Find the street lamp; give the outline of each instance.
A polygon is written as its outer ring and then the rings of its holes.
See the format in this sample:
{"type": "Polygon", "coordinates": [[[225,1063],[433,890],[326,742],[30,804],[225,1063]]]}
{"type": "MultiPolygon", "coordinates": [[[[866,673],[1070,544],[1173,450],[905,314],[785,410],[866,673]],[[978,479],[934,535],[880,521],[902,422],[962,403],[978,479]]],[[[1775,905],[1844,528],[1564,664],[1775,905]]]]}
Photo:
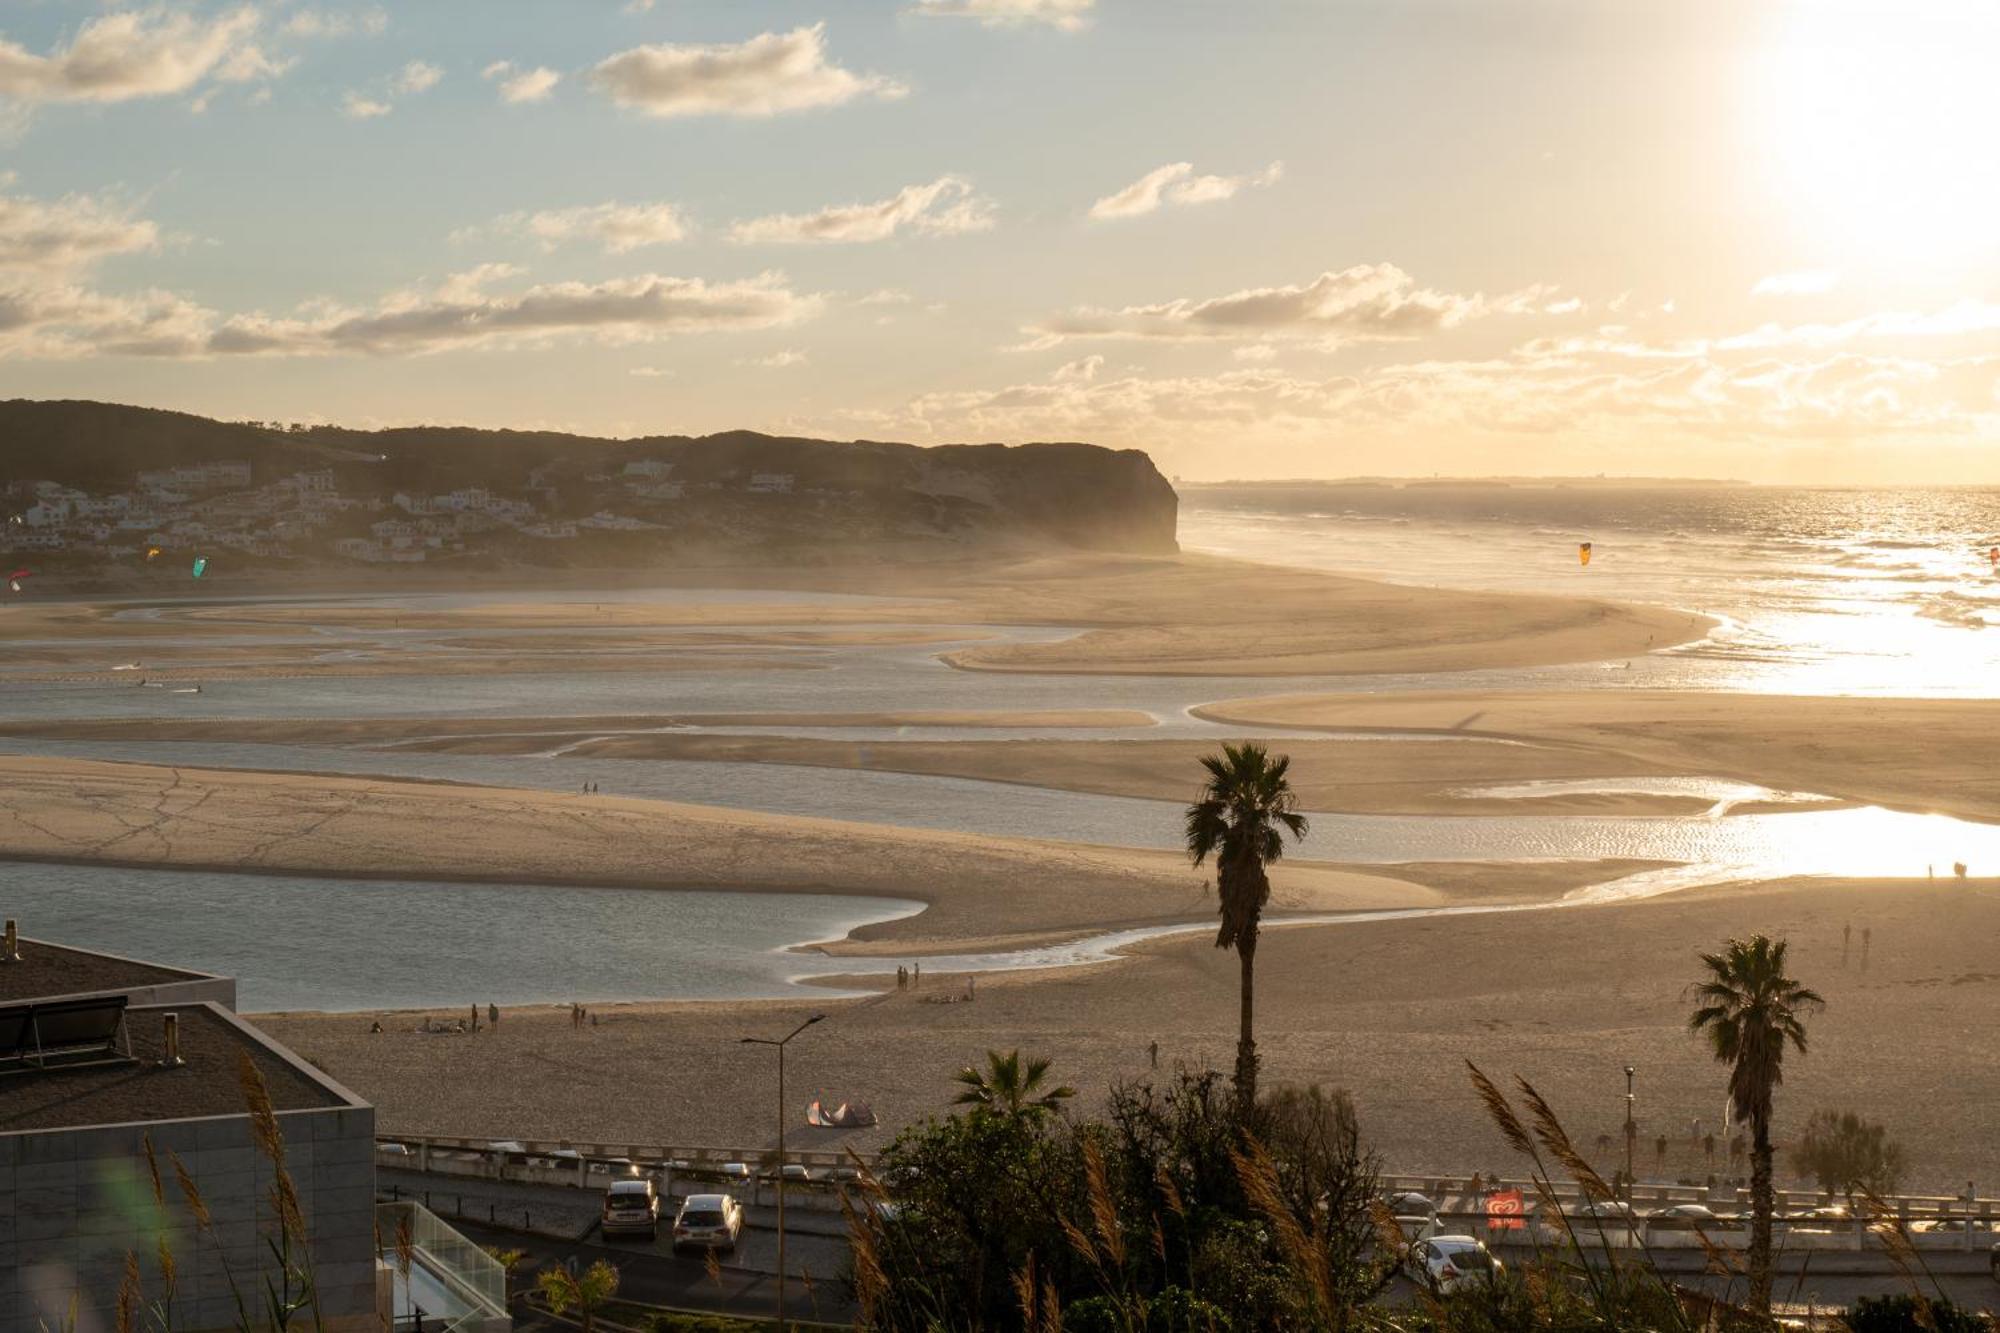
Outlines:
{"type": "Polygon", "coordinates": [[[743,1037],[741,1043],[775,1047],[778,1055],[777,1130],[777,1230],[778,1252],[777,1296],[777,1323],[781,1333],[786,1326],[786,1254],[785,1203],[786,1199],[785,1158],[786,1097],[785,1090],[785,1049],[788,1043],[807,1028],[824,1020],[827,1015],[819,1013],[807,1018],[783,1039],[743,1037]]]}
{"type": "Polygon", "coordinates": [[[1636,1067],[1627,1064],[1624,1070],[1627,1081],[1625,1128],[1626,1154],[1625,1170],[1627,1197],[1631,1196],[1632,1185],[1635,1180],[1634,1167],[1634,1147],[1636,1135],[1634,1079],[1636,1067]]]}

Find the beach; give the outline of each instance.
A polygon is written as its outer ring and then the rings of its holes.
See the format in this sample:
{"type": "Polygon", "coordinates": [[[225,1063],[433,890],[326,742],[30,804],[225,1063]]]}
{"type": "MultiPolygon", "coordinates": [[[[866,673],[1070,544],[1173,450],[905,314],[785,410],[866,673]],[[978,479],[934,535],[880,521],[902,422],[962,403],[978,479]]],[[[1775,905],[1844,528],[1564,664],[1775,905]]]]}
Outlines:
{"type": "MultiPolygon", "coordinates": [[[[1269,1079],[1348,1087],[1391,1168],[1456,1172],[1510,1166],[1466,1091],[1463,1061],[1534,1079],[1587,1142],[1614,1128],[1625,1062],[1646,1070],[1645,1132],[1720,1118],[1720,1079],[1681,1030],[1697,951],[1754,930],[1791,935],[1801,975],[1834,1001],[1785,1097],[1890,1117],[1894,1132],[1924,1146],[1917,1177],[1941,1182],[1994,1164],[1979,1126],[1999,978],[1978,956],[2000,919],[2000,887],[1912,852],[1908,879],[1785,879],[1784,865],[1847,863],[1838,849],[1884,835],[1870,822],[1788,837],[1786,820],[1871,816],[1870,805],[1992,819],[2000,806],[1989,758],[1999,703],[1637,688],[1593,667],[1702,645],[1706,616],[1532,591],[1459,593],[1215,559],[1086,556],[979,569],[740,572],[720,586],[13,607],[0,667],[25,687],[51,673],[47,709],[0,714],[0,848],[9,862],[305,877],[332,912],[350,884],[576,886],[645,893],[847,894],[922,905],[811,947],[842,964],[782,999],[602,1003],[582,974],[572,995],[511,1004],[497,1033],[430,1035],[417,1011],[273,1015],[272,1031],[377,1103],[383,1132],[761,1145],[768,1135],[762,1072],[734,1040],[824,1008],[834,1020],[796,1051],[799,1088],[874,1102],[883,1126],[832,1141],[879,1147],[900,1125],[949,1109],[952,1071],[996,1048],[1046,1053],[1087,1096],[1177,1062],[1227,1068],[1234,1056],[1236,959],[1212,947],[1213,877],[1176,851],[1179,809],[1222,740],[1256,739],[1291,756],[1297,798],[1332,830],[1273,869],[1272,927],[1259,954],[1259,1033],[1269,1079]],[[1113,962],[1008,967],[1007,955],[1135,931],[1113,962]],[[210,689],[174,698],[134,687],[123,661],[210,689]],[[999,967],[968,978],[928,961],[970,954],[999,967]],[[1896,1095],[1924,1080],[1957,1083],[1915,1108],[1896,1095]],[[922,958],[922,988],[895,990],[894,968],[922,958]],[[590,1004],[601,1023],[573,1031],[565,1000],[590,1004]],[[1359,914],[1339,924],[1280,924],[1287,916],[1359,914]]],[[[1670,1154],[1663,1172],[1706,1168],[1670,1154]]]]}
{"type": "MultiPolygon", "coordinates": [[[[1465,1076],[1467,1059],[1507,1086],[1516,1074],[1534,1082],[1605,1171],[1619,1164],[1625,1063],[1637,1066],[1642,1171],[1651,1176],[1656,1135],[1670,1136],[1669,1176],[1726,1171],[1726,1145],[1712,1167],[1691,1139],[1692,1121],[1719,1132],[1726,1077],[1684,1029],[1699,953],[1754,930],[1790,938],[1794,973],[1827,996],[1806,1056],[1789,1055],[1777,1108],[1781,1144],[1818,1108],[1850,1109],[1884,1122],[1910,1153],[1910,1184],[1943,1192],[1992,1175],[1989,1109],[2000,1087],[2000,973],[1990,945],[2000,927],[2000,883],[1794,882],[1712,889],[1628,906],[1268,931],[1258,956],[1259,1037],[1266,1081],[1344,1087],[1355,1095],[1365,1133],[1393,1171],[1521,1171],[1485,1118],[1465,1076]],[[1593,1147],[1609,1134],[1615,1153],[1593,1147]]],[[[831,1019],[790,1049],[790,1080],[798,1107],[811,1097],[870,1100],[884,1122],[874,1131],[789,1131],[793,1146],[880,1146],[900,1125],[950,1109],[953,1071],[995,1047],[1045,1054],[1091,1109],[1113,1083],[1162,1076],[1178,1062],[1227,1070],[1234,1056],[1236,960],[1200,936],[1142,945],[1122,963],[1067,971],[978,977],[972,1002],[931,1003],[964,992],[963,978],[925,974],[921,989],[858,1001],[598,1006],[602,1026],[571,1031],[566,1008],[507,1010],[498,1029],[474,1035],[424,1035],[418,1014],[381,1015],[384,1033],[370,1034],[371,1015],[272,1015],[258,1021],[379,1105],[384,1132],[763,1148],[771,1142],[769,1060],[737,1045],[737,1036],[781,1033],[817,1009],[831,1019]],[[1150,1067],[1150,1043],[1159,1042],[1162,1071],[1150,1067]]]]}

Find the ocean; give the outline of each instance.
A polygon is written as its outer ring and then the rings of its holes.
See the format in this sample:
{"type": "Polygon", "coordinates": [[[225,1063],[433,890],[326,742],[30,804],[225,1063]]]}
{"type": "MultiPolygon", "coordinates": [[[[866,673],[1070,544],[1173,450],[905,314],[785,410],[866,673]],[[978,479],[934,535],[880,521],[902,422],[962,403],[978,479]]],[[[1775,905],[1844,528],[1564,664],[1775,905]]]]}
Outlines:
{"type": "Polygon", "coordinates": [[[1584,595],[1699,610],[1723,622],[1707,641],[1635,662],[1634,685],[1785,692],[1988,697],[2000,690],[1999,572],[1990,554],[2000,543],[2000,488],[1882,490],[1716,486],[1369,486],[1234,484],[1183,488],[1180,536],[1184,549],[1338,571],[1414,585],[1584,595]],[[1593,544],[1588,566],[1579,561],[1579,543],[1593,544]]]}

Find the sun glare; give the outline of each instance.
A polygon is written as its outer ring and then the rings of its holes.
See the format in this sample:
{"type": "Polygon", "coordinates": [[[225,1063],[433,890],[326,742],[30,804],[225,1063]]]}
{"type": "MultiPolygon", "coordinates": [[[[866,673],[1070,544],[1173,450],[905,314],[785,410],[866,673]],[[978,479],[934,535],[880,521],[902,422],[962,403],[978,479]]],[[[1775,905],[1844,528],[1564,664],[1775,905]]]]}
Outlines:
{"type": "Polygon", "coordinates": [[[1993,137],[2000,124],[2000,81],[1993,77],[1992,54],[2000,42],[2000,7],[1985,0],[1934,0],[1920,4],[1855,3],[1850,0],[1802,0],[1788,8],[1767,56],[1750,67],[1757,94],[1751,100],[1768,147],[1771,182],[1804,241],[1831,248],[1853,263],[1903,268],[1963,261],[2000,245],[2000,172],[1995,169],[1993,137]]]}

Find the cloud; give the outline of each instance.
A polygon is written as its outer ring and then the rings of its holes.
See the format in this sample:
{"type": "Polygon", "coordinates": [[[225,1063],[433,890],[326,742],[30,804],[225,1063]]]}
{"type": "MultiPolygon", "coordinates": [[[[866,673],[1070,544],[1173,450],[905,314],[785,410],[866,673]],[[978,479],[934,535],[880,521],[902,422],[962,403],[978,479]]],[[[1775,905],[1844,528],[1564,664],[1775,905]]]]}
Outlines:
{"type": "Polygon", "coordinates": [[[395,86],[397,92],[404,94],[417,94],[427,91],[436,85],[443,77],[443,71],[439,66],[420,60],[412,60],[403,67],[396,77],[395,86]]]}
{"type": "Polygon", "coordinates": [[[910,293],[900,289],[884,287],[856,299],[856,305],[869,306],[905,305],[912,302],[913,298],[910,293]]]}
{"type": "Polygon", "coordinates": [[[546,67],[518,70],[510,61],[496,61],[482,70],[482,77],[490,81],[499,80],[499,89],[502,99],[511,104],[533,103],[546,100],[560,81],[560,73],[546,67]]]}
{"type": "MultiPolygon", "coordinates": [[[[0,192],[0,274],[11,271],[50,276],[84,268],[108,256],[153,250],[159,242],[158,230],[152,221],[134,217],[126,206],[108,198],[74,194],[50,201],[0,192]]],[[[0,172],[0,191],[12,184],[12,176],[0,172]]]]}
{"type": "Polygon", "coordinates": [[[1075,31],[1087,26],[1087,14],[1094,8],[1095,0],[918,0],[918,4],[907,12],[932,16],[973,18],[987,26],[1019,26],[1041,24],[1067,31],[1075,31]]]}
{"type": "Polygon", "coordinates": [[[387,11],[377,7],[359,11],[333,12],[311,9],[302,9],[294,13],[285,21],[282,30],[287,35],[310,38],[334,38],[355,35],[378,35],[385,31],[389,22],[387,11]]]}
{"type": "Polygon", "coordinates": [[[1244,188],[1268,186],[1282,177],[1283,163],[1273,162],[1261,172],[1245,176],[1196,176],[1191,162],[1176,162],[1157,168],[1120,190],[1096,201],[1089,211],[1089,218],[1100,221],[1127,218],[1156,212],[1164,205],[1187,206],[1227,200],[1244,188]]]}
{"type": "Polygon", "coordinates": [[[634,377],[647,378],[673,378],[676,374],[674,369],[650,366],[641,366],[631,368],[628,373],[634,377]]]}
{"type": "Polygon", "coordinates": [[[1085,308],[1069,312],[1028,330],[1038,336],[1034,346],[1047,346],[1074,338],[1201,339],[1316,337],[1337,345],[1356,341],[1406,339],[1450,329],[1491,309],[1495,305],[1479,295],[1466,296],[1418,287],[1410,276],[1392,264],[1373,264],[1326,272],[1305,284],[1251,289],[1204,300],[1183,299],[1113,310],[1085,308]]]}
{"type": "Polygon", "coordinates": [[[793,349],[785,349],[766,356],[741,360],[737,363],[743,366],[780,369],[796,367],[807,363],[809,359],[806,353],[793,349]]]}
{"type": "Polygon", "coordinates": [[[839,105],[863,97],[896,98],[908,92],[903,85],[877,74],[856,74],[826,61],[824,23],[783,33],[765,33],[738,44],[696,45],[661,44],[642,46],[612,55],[597,65],[590,76],[594,85],[618,104],[657,117],[721,114],[755,117],[839,105]]]}
{"type": "MultiPolygon", "coordinates": [[[[677,242],[685,238],[691,230],[674,205],[666,203],[627,204],[611,203],[506,215],[495,222],[493,230],[531,237],[548,250],[567,243],[588,242],[599,244],[607,254],[624,254],[640,248],[677,242]]],[[[453,239],[468,239],[477,232],[460,233],[453,239]]]]}
{"type": "Polygon", "coordinates": [[[342,103],[342,114],[351,119],[362,120],[387,116],[393,109],[393,104],[384,99],[370,97],[359,92],[350,90],[344,95],[342,103]]]}
{"type": "Polygon", "coordinates": [[[740,244],[863,243],[886,240],[904,229],[931,235],[950,235],[989,229],[993,224],[992,202],[976,194],[968,180],[947,175],[927,184],[908,186],[889,198],[871,203],[833,206],[808,214],[776,214],[736,223],[728,233],[731,240],[740,244]]]}
{"type": "Polygon", "coordinates": [[[1841,274],[1834,271],[1821,269],[1770,274],[1761,278],[1751,289],[1753,295],[1777,295],[1786,296],[1822,294],[1831,290],[1837,285],[1841,274]]]}
{"type": "Polygon", "coordinates": [[[85,21],[67,47],[40,56],[13,42],[0,39],[0,99],[20,105],[72,102],[107,103],[183,93],[207,81],[242,82],[281,70],[250,42],[260,23],[258,11],[245,5],[204,20],[189,13],[157,9],[107,14],[85,21]]]}
{"type": "Polygon", "coordinates": [[[321,304],[288,318],[257,313],[225,316],[167,292],[108,297],[70,285],[8,291],[0,287],[0,357],[41,358],[117,355],[189,358],[240,356],[414,355],[477,347],[519,347],[577,338],[610,344],[644,343],[688,333],[771,329],[795,325],[819,314],[825,298],[796,292],[776,272],[729,283],[647,274],[595,283],[558,282],[498,293],[490,284],[517,274],[509,265],[489,265],[447,279],[432,289],[394,293],[372,307],[360,309],[321,304]]]}

